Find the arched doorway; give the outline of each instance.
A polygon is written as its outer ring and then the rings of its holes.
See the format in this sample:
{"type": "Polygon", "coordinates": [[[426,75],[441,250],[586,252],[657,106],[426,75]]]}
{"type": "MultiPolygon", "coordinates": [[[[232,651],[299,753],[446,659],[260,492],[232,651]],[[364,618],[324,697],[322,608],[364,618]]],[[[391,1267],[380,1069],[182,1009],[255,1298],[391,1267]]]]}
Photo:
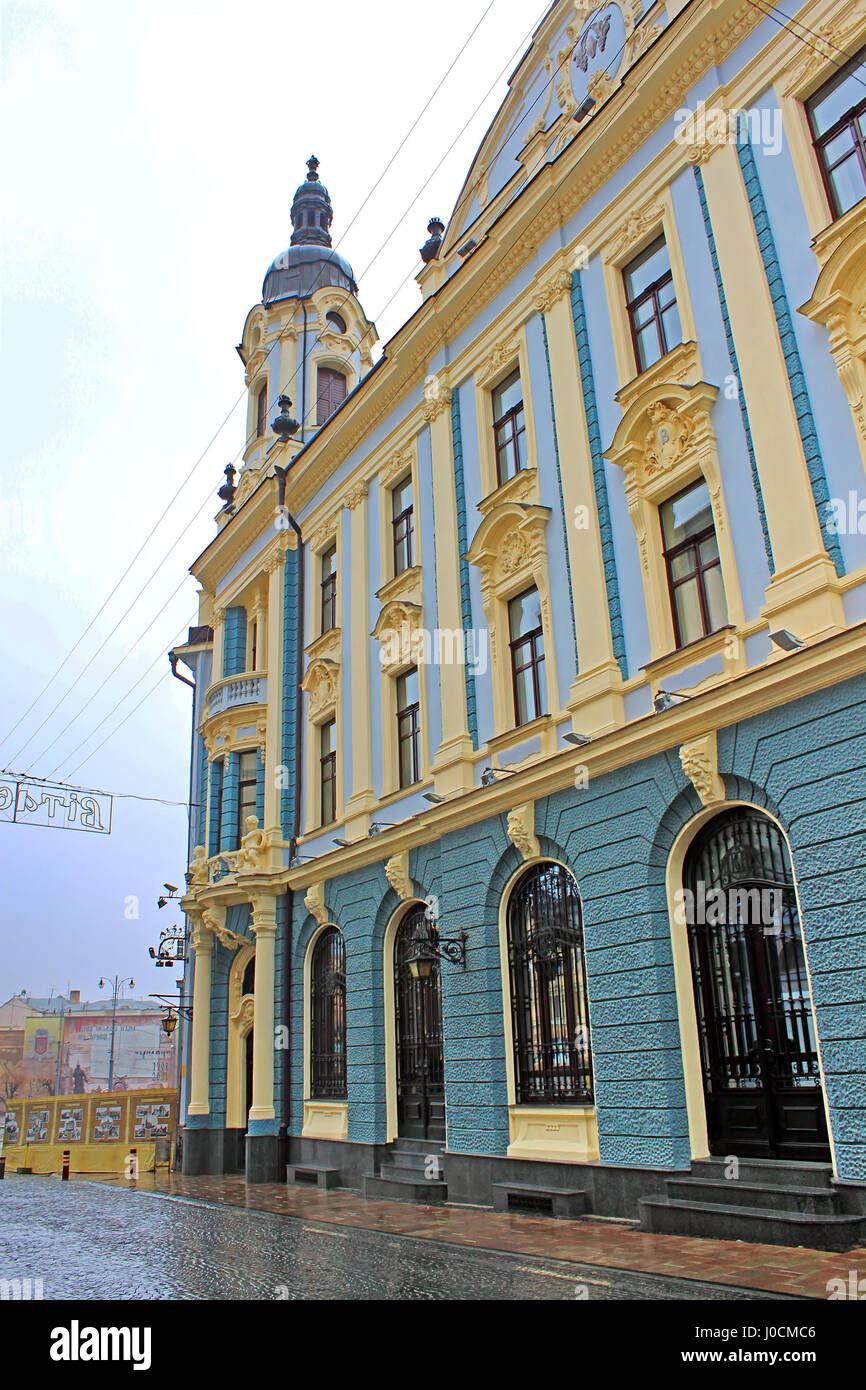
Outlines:
{"type": "Polygon", "coordinates": [[[683,873],[684,903],[700,1048],[710,1153],[825,1162],[830,1158],[813,1013],[791,864],[785,839],[775,822],[752,808],[738,807],[712,818],[697,835],[686,853],[683,873]]]}
{"type": "Polygon", "coordinates": [[[435,924],[427,918],[427,907],[419,904],[411,908],[398,927],[394,949],[394,979],[398,1136],[436,1141],[445,1141],[445,1105],[441,992],[439,961],[435,960],[428,975],[413,974],[408,962],[416,954],[419,942],[437,943],[438,933],[435,924]]]}

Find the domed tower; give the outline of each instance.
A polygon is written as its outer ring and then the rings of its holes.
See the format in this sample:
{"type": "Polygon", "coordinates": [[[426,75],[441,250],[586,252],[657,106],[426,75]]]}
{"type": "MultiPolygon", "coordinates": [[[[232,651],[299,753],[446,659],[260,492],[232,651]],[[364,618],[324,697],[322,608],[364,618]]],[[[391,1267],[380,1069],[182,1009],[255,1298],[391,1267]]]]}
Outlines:
{"type": "Polygon", "coordinates": [[[351,264],[333,249],[330,229],[333,217],[332,199],[318,175],[319,162],[313,155],[307,163],[308,174],[293,196],[290,247],[274,259],[264,278],[261,301],[249,312],[238,351],[245,365],[248,394],[247,432],[244,462],[234,505],[240,505],[265,468],[267,454],[278,438],[271,426],[279,411],[278,398],[285,393],[293,402],[291,412],[301,425],[289,443],[291,456],[313,437],[372,366],[372,349],[377,339],[375,326],[369,322],[357,297],[357,286],[351,264]]]}

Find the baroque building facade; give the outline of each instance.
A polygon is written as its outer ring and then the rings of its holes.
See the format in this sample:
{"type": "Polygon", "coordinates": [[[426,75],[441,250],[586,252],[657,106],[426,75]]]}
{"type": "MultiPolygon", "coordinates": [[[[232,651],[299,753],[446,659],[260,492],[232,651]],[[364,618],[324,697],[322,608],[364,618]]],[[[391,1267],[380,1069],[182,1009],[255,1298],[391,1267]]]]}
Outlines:
{"type": "Polygon", "coordinates": [[[750,0],[624,0],[606,5],[557,0],[541,23],[470,169],[447,228],[434,218],[422,254],[421,305],[378,357],[350,265],[331,248],[331,202],[313,159],[292,204],[292,245],[270,268],[239,345],[249,397],[243,468],[226,486],[215,538],[191,568],[201,587],[199,625],[173,654],[195,672],[191,861],[185,898],[195,964],[183,1165],[189,1173],[245,1170],[250,1182],[299,1178],[394,1197],[491,1203],[508,1209],[638,1216],[649,1228],[852,1245],[866,1214],[866,520],[859,518],[866,462],[866,14],[853,0],[814,0],[786,27],[750,0]],[[737,1199],[718,1166],[732,1157],[744,1166],[737,1199]],[[785,1207],[784,1187],[813,1195],[785,1207]]]}

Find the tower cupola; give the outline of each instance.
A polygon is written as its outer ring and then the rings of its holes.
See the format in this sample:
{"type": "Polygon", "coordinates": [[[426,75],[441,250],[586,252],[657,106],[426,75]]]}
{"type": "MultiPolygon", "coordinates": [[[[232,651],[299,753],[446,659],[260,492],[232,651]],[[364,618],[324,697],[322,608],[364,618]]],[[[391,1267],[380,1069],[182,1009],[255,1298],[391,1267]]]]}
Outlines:
{"type": "Polygon", "coordinates": [[[320,162],[314,155],[307,162],[308,173],[305,182],[296,190],[291,209],[291,221],[292,225],[291,246],[316,245],[330,248],[332,244],[330,228],[333,217],[333,211],[327,188],[320,182],[317,170],[320,162]]]}

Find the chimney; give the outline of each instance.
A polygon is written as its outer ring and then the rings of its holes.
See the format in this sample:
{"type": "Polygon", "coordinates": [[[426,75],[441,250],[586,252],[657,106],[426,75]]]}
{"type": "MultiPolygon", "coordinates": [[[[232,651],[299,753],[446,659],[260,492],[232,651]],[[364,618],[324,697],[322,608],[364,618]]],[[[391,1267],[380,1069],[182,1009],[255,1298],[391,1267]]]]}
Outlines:
{"type": "Polygon", "coordinates": [[[80,990],[70,990],[69,1003],[75,1005],[81,1004],[81,994],[80,990]]]}

